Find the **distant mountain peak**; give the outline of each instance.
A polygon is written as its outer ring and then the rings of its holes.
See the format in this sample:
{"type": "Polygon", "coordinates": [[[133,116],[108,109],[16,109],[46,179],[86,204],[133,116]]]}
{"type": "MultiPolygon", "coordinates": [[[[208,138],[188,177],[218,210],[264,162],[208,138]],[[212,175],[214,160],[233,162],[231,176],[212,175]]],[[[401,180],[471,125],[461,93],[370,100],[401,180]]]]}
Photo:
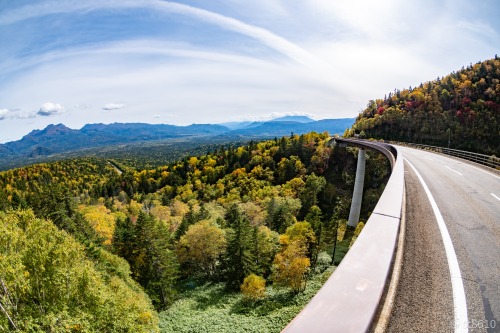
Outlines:
{"type": "Polygon", "coordinates": [[[47,126],[42,130],[34,130],[29,133],[25,136],[24,135],[23,139],[41,136],[47,135],[51,135],[72,132],[76,130],[71,129],[60,123],[61,124],[50,124],[47,126]]]}
{"type": "Polygon", "coordinates": [[[61,123],[57,124],[49,124],[46,128],[46,129],[53,128],[69,129],[68,127],[61,123]]]}
{"type": "Polygon", "coordinates": [[[48,125],[44,130],[36,130],[23,137],[21,140],[0,144],[0,170],[29,163],[42,161],[50,156],[73,153],[78,154],[84,154],[87,149],[97,150],[118,145],[126,145],[143,143],[147,141],[167,142],[164,140],[197,140],[203,137],[206,143],[207,138],[213,138],[214,142],[219,142],[223,140],[244,140],[269,138],[290,135],[291,132],[298,134],[307,133],[312,131],[319,132],[340,133],[351,126],[355,119],[321,120],[315,121],[305,116],[288,116],[279,118],[266,122],[254,122],[230,123],[228,127],[221,124],[194,124],[187,126],[180,126],[161,124],[127,123],[99,124],[87,124],[78,130],[69,128],[62,124],[48,125]]]}
{"type": "Polygon", "coordinates": [[[314,122],[316,121],[306,116],[283,116],[285,117],[281,117],[273,119],[269,122],[283,122],[285,121],[290,122],[309,123],[314,122]]]}
{"type": "Polygon", "coordinates": [[[55,124],[49,124],[45,129],[40,132],[48,135],[64,133],[76,131],[74,130],[69,128],[63,124],[60,123],[60,124],[53,125],[55,124]]]}

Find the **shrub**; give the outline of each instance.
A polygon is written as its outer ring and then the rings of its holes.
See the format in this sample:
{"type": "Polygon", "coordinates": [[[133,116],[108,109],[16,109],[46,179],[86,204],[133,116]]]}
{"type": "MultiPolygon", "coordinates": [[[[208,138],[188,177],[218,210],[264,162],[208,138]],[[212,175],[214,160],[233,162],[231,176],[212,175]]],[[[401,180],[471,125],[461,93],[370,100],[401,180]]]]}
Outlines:
{"type": "Polygon", "coordinates": [[[241,291],[245,300],[255,301],[264,298],[266,289],[265,286],[265,279],[262,277],[254,274],[250,274],[245,278],[241,287],[241,291]]]}

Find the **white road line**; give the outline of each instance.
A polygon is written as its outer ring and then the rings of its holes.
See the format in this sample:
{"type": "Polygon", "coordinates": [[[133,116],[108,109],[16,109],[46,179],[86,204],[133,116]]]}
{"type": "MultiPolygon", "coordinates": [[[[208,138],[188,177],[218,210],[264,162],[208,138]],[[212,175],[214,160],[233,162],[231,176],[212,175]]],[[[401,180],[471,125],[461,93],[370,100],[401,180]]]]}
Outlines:
{"type": "Polygon", "coordinates": [[[427,157],[425,157],[429,160],[434,161],[434,159],[427,157]]]}
{"type": "Polygon", "coordinates": [[[498,179],[500,179],[500,177],[488,171],[482,169],[478,167],[468,164],[467,164],[468,166],[483,172],[489,174],[489,175],[494,177],[498,179]]]}
{"type": "Polygon", "coordinates": [[[454,172],[462,176],[463,176],[463,174],[447,166],[445,166],[445,167],[454,172]]]}
{"type": "Polygon", "coordinates": [[[414,171],[419,179],[427,195],[430,202],[439,227],[444,246],[450,272],[454,307],[454,312],[455,332],[457,333],[468,332],[468,320],[466,300],[462,278],[457,258],[451,238],[443,218],[437,205],[430,191],[422,177],[413,165],[405,158],[404,159],[414,171]]]}
{"type": "Polygon", "coordinates": [[[493,197],[500,201],[500,197],[499,197],[492,193],[490,193],[493,197]]]}
{"type": "MultiPolygon", "coordinates": [[[[465,162],[462,163],[462,164],[478,170],[498,179],[500,179],[500,176],[496,175],[495,174],[491,172],[478,167],[474,166],[469,163],[465,162]]],[[[405,151],[405,154],[411,155],[407,153],[409,152],[407,151],[411,151],[413,153],[412,149],[405,151]]],[[[445,157],[449,155],[447,155],[442,155],[442,157],[445,157]]],[[[431,158],[427,157],[425,158],[429,159],[431,158]]],[[[407,146],[406,148],[408,148],[407,146]]],[[[427,152],[426,150],[425,152],[427,152]]],[[[431,153],[430,151],[429,153],[431,153]]]]}

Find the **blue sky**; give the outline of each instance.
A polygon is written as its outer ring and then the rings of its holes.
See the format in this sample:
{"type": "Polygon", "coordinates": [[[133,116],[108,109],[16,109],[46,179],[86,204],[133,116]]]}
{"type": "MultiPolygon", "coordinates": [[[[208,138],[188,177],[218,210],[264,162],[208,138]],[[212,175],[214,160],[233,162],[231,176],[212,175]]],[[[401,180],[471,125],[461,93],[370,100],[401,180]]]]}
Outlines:
{"type": "Polygon", "coordinates": [[[0,142],[17,140],[34,129],[41,129],[51,123],[62,123],[72,128],[80,128],[87,123],[140,122],[186,125],[193,123],[216,123],[247,120],[265,120],[277,116],[299,114],[317,119],[355,117],[371,99],[380,98],[394,89],[417,85],[500,53],[500,2],[493,0],[427,0],[411,1],[389,0],[314,0],[300,1],[278,0],[170,1],[98,0],[16,1],[0,0],[0,142]]]}

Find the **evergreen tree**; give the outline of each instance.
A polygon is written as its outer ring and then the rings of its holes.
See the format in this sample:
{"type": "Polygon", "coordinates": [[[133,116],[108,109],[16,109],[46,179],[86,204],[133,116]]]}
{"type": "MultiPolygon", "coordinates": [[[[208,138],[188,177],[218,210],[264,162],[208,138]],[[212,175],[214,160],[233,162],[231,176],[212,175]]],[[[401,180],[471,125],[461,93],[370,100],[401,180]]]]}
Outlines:
{"type": "Polygon", "coordinates": [[[321,176],[317,176],[313,173],[308,175],[305,183],[305,187],[303,191],[302,191],[300,195],[300,199],[302,204],[302,212],[301,217],[304,217],[311,207],[318,204],[318,195],[325,187],[327,182],[325,178],[321,176]]]}
{"type": "Polygon", "coordinates": [[[168,247],[170,238],[170,234],[164,225],[154,220],[152,216],[141,212],[136,223],[136,244],[139,245],[138,252],[140,255],[139,261],[142,271],[139,277],[139,281],[153,300],[153,304],[158,308],[162,308],[172,302],[175,294],[174,283],[177,277],[178,271],[178,264],[175,255],[168,247]]]}
{"type": "Polygon", "coordinates": [[[316,265],[318,255],[321,249],[322,244],[324,241],[324,226],[322,222],[322,214],[321,209],[315,205],[310,208],[308,213],[305,219],[311,226],[313,230],[316,237],[316,242],[310,250],[311,256],[311,266],[313,269],[316,265]]]}
{"type": "Polygon", "coordinates": [[[177,260],[173,252],[169,247],[170,241],[170,233],[162,223],[157,221],[152,216],[141,211],[138,217],[136,224],[132,225],[130,219],[118,222],[114,232],[113,240],[117,242],[114,246],[121,255],[129,262],[133,278],[142,285],[152,300],[156,308],[163,308],[173,302],[175,294],[175,290],[174,285],[178,275],[178,265],[177,260]]]}
{"type": "Polygon", "coordinates": [[[239,210],[234,204],[231,210],[231,220],[226,222],[231,226],[227,248],[225,263],[225,273],[228,288],[230,289],[237,290],[240,286],[246,276],[255,271],[255,258],[253,250],[251,235],[252,237],[250,222],[239,210]]]}
{"type": "Polygon", "coordinates": [[[234,203],[230,205],[230,206],[226,211],[224,216],[225,226],[232,228],[234,227],[234,222],[238,220],[241,216],[241,212],[238,206],[238,204],[234,203]]]}
{"type": "Polygon", "coordinates": [[[121,257],[125,259],[129,262],[133,261],[134,243],[135,229],[134,231],[135,226],[129,216],[124,219],[117,219],[113,235],[112,242],[113,252],[121,257]]]}
{"type": "Polygon", "coordinates": [[[189,226],[194,224],[197,222],[197,218],[192,205],[189,206],[189,211],[185,214],[174,235],[175,240],[179,240],[186,232],[187,231],[189,226]]]}
{"type": "Polygon", "coordinates": [[[208,219],[210,218],[210,214],[205,205],[206,204],[203,204],[200,209],[196,217],[196,222],[203,220],[208,219]]]}
{"type": "Polygon", "coordinates": [[[158,308],[163,308],[168,305],[172,304],[176,296],[175,285],[179,272],[179,267],[176,256],[169,246],[170,233],[167,228],[163,223],[155,223],[152,230],[149,231],[150,236],[147,252],[147,279],[144,286],[146,291],[150,296],[154,305],[158,308]]]}
{"type": "Polygon", "coordinates": [[[301,203],[299,199],[286,197],[273,197],[269,202],[267,206],[267,211],[268,215],[267,220],[267,224],[269,228],[276,231],[280,233],[284,233],[289,226],[296,222],[295,216],[301,208],[301,203]]]}

